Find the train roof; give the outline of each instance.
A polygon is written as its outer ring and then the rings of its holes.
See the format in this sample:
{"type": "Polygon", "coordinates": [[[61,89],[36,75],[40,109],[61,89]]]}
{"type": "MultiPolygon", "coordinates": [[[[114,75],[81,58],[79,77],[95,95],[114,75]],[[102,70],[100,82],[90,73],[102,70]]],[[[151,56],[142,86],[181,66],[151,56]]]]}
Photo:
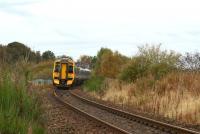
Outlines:
{"type": "Polygon", "coordinates": [[[69,62],[74,63],[74,61],[70,58],[59,58],[54,61],[56,62],[69,62]]]}

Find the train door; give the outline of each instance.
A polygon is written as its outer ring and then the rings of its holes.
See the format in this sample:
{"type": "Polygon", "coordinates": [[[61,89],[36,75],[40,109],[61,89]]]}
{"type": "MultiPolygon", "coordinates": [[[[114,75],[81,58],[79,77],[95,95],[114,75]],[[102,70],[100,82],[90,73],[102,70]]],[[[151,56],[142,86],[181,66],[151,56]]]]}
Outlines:
{"type": "Polygon", "coordinates": [[[67,64],[66,63],[62,63],[61,66],[61,78],[62,80],[66,80],[67,78],[67,64]]]}

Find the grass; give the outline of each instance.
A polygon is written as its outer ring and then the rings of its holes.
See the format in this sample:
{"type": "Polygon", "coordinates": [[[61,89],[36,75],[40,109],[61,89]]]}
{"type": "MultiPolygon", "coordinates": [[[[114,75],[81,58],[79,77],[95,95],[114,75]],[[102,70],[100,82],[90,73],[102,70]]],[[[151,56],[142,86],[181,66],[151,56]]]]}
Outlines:
{"type": "Polygon", "coordinates": [[[53,68],[52,70],[53,66],[53,61],[44,61],[46,62],[41,62],[38,64],[33,65],[30,70],[31,70],[32,79],[50,79],[52,78],[52,74],[53,68]]]}
{"type": "Polygon", "coordinates": [[[96,97],[106,101],[110,101],[123,106],[125,105],[134,109],[138,109],[144,112],[152,113],[152,114],[170,118],[185,123],[200,124],[200,83],[199,85],[200,77],[200,73],[196,72],[173,72],[168,74],[164,77],[159,80],[154,80],[153,76],[144,77],[136,80],[134,83],[125,83],[118,80],[109,79],[105,79],[102,85],[106,85],[104,91],[103,95],[97,92],[91,94],[96,97]]]}
{"type": "Polygon", "coordinates": [[[92,76],[91,79],[87,80],[84,84],[84,89],[87,91],[97,91],[95,92],[99,91],[98,92],[102,90],[103,89],[102,85],[104,80],[104,78],[99,76],[92,76]]]}
{"type": "Polygon", "coordinates": [[[40,107],[40,103],[37,97],[33,94],[29,94],[27,90],[26,78],[22,70],[9,69],[9,70],[4,68],[3,70],[1,67],[0,72],[1,75],[0,80],[0,133],[3,134],[9,134],[18,133],[22,134],[33,133],[41,134],[46,132],[43,125],[43,121],[41,117],[42,110],[40,107]]]}

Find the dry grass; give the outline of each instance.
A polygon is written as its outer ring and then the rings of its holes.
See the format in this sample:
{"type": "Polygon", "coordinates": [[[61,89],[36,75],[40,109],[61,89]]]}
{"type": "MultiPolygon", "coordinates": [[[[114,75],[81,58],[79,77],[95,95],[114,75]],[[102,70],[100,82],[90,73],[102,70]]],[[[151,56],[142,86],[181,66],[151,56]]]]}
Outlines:
{"type": "Polygon", "coordinates": [[[32,75],[33,78],[31,79],[51,79],[52,75],[53,65],[53,61],[44,61],[46,62],[42,62],[38,64],[33,65],[31,69],[32,75]]]}
{"type": "Polygon", "coordinates": [[[151,76],[139,79],[134,83],[128,84],[122,83],[118,80],[106,79],[104,83],[105,90],[103,94],[96,94],[98,93],[92,94],[95,96],[102,99],[102,100],[111,101],[118,104],[132,106],[133,108],[137,108],[145,112],[149,112],[157,115],[161,115],[167,117],[183,122],[187,123],[200,124],[200,73],[188,72],[172,72],[162,79],[158,81],[154,81],[151,76]]]}

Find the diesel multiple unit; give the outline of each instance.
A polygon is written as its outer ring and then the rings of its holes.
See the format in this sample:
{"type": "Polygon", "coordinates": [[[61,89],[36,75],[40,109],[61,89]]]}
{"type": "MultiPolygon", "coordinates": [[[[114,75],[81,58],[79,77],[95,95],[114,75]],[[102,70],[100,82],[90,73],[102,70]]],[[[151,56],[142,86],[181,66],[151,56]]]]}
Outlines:
{"type": "Polygon", "coordinates": [[[75,74],[75,65],[74,61],[70,58],[62,58],[55,60],[54,64],[53,73],[53,85],[57,87],[64,88],[72,86],[73,82],[74,84],[75,74]]]}

